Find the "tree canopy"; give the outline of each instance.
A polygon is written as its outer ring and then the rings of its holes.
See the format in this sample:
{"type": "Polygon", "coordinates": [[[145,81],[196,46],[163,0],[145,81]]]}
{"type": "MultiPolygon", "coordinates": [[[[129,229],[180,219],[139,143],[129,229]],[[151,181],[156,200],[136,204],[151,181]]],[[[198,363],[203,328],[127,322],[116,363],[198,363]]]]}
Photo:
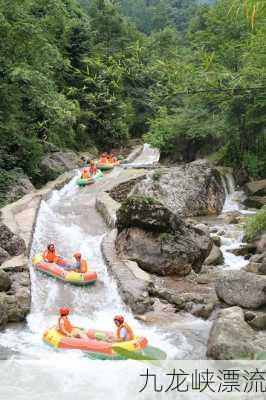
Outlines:
{"type": "Polygon", "coordinates": [[[265,172],[266,58],[265,46],[266,40],[266,7],[262,0],[217,0],[214,4],[193,0],[33,0],[7,2],[0,0],[1,37],[0,50],[1,97],[0,102],[0,169],[6,171],[19,168],[26,172],[34,183],[40,179],[40,162],[45,151],[45,142],[51,142],[60,148],[84,149],[92,144],[106,150],[126,142],[130,137],[142,137],[160,148],[163,155],[178,160],[191,160],[198,156],[212,153],[213,158],[227,165],[245,168],[251,176],[261,176],[265,172]]]}

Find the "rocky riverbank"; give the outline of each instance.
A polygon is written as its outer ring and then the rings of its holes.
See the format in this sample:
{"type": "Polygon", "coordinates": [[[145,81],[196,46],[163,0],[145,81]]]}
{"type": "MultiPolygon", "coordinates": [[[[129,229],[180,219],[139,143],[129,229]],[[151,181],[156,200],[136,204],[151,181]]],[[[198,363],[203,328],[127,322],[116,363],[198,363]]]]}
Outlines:
{"type": "MultiPolygon", "coordinates": [[[[265,296],[264,268],[265,260],[265,238],[237,249],[241,241],[246,214],[241,213],[241,203],[231,198],[224,178],[220,174],[221,169],[213,168],[207,161],[201,160],[187,165],[173,168],[158,168],[146,171],[139,179],[115,187],[102,197],[105,208],[105,221],[109,221],[112,228],[117,227],[104,240],[102,248],[110,270],[117,280],[121,296],[139,318],[147,322],[160,320],[159,315],[163,305],[169,305],[167,311],[168,319],[172,312],[174,321],[177,312],[188,312],[197,317],[213,321],[206,353],[210,357],[219,359],[240,357],[244,353],[251,356],[255,352],[260,352],[266,349],[265,296]],[[235,236],[237,243],[232,243],[235,236]],[[113,217],[107,219],[106,214],[113,217]]],[[[257,188],[263,186],[262,182],[256,182],[257,188]]],[[[263,188],[258,195],[263,196],[263,188]]]]}

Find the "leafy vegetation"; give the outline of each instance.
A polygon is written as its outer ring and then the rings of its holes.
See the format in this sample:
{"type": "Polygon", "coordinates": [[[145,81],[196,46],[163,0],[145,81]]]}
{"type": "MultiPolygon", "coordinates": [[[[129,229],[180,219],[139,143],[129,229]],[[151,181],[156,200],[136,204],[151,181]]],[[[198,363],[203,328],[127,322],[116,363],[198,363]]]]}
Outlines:
{"type": "Polygon", "coordinates": [[[187,161],[193,160],[198,154],[206,154],[219,150],[221,162],[227,165],[245,168],[251,176],[262,176],[266,168],[265,154],[266,62],[265,58],[266,10],[261,0],[220,0],[216,2],[188,0],[31,0],[6,2],[0,0],[1,37],[0,50],[0,85],[1,89],[0,110],[0,170],[9,172],[14,168],[21,168],[35,184],[43,180],[40,164],[47,148],[46,143],[52,143],[58,148],[71,148],[78,150],[93,146],[107,150],[126,142],[130,137],[142,137],[160,148],[164,156],[187,161]]]}
{"type": "Polygon", "coordinates": [[[253,239],[258,235],[263,233],[266,232],[266,209],[265,205],[262,209],[257,212],[255,216],[249,218],[246,224],[245,231],[246,237],[249,241],[253,239]]]}

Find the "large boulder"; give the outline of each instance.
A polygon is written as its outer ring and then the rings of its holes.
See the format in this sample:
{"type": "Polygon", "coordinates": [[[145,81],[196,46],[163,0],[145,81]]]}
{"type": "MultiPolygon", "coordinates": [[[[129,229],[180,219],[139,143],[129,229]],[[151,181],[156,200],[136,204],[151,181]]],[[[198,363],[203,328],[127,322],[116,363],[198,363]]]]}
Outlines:
{"type": "Polygon", "coordinates": [[[186,165],[175,167],[158,169],[137,185],[133,190],[133,194],[141,195],[155,198],[160,201],[163,205],[181,217],[187,217],[218,214],[222,211],[225,199],[225,192],[219,172],[215,169],[205,160],[199,160],[186,165]]]}
{"type": "Polygon", "coordinates": [[[266,179],[263,180],[255,181],[247,183],[244,188],[246,193],[253,196],[255,195],[260,196],[266,196],[266,179]]]}
{"type": "Polygon", "coordinates": [[[235,306],[235,305],[250,309],[256,309],[266,304],[266,276],[259,276],[249,272],[241,271],[232,271],[227,273],[217,282],[216,289],[217,296],[228,305],[235,306]]]}
{"type": "Polygon", "coordinates": [[[71,151],[62,152],[58,151],[58,152],[49,153],[42,159],[41,164],[41,169],[42,181],[47,181],[52,180],[56,178],[61,174],[67,171],[70,171],[80,166],[80,158],[75,152],[71,151]]]}
{"type": "Polygon", "coordinates": [[[0,245],[2,249],[3,249],[12,256],[17,256],[25,252],[26,248],[25,241],[18,236],[13,233],[5,224],[1,223],[0,224],[0,245]]]}
{"type": "Polygon", "coordinates": [[[204,261],[209,254],[212,246],[212,240],[208,234],[186,223],[178,216],[154,199],[140,196],[131,196],[122,205],[117,214],[117,225],[119,233],[116,242],[116,246],[118,253],[122,259],[134,260],[143,270],[160,275],[178,275],[183,276],[188,274],[193,269],[197,272],[199,272],[204,261]]]}
{"type": "Polygon", "coordinates": [[[211,358],[218,360],[224,360],[239,359],[245,356],[250,356],[260,352],[265,351],[266,345],[266,335],[256,333],[244,319],[244,313],[242,309],[238,307],[233,307],[220,311],[220,312],[217,318],[214,322],[209,337],[207,355],[211,358]]]}

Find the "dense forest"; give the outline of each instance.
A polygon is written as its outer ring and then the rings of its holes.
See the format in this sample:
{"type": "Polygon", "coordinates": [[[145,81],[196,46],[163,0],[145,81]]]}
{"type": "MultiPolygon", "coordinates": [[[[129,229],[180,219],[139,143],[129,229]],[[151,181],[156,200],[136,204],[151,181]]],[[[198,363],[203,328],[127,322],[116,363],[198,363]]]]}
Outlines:
{"type": "Polygon", "coordinates": [[[265,123],[266,109],[266,8],[263,0],[220,0],[216,2],[189,0],[40,0],[11,1],[0,0],[1,35],[0,54],[1,94],[0,107],[0,181],[8,180],[10,172],[17,168],[22,169],[36,185],[41,178],[40,162],[47,148],[47,143],[52,143],[60,148],[85,149],[93,145],[106,150],[126,142],[131,137],[142,137],[153,145],[161,148],[162,155],[175,161],[182,160],[189,161],[200,155],[208,155],[215,161],[238,168],[243,168],[253,177],[262,176],[265,171],[266,137],[265,123]]]}

